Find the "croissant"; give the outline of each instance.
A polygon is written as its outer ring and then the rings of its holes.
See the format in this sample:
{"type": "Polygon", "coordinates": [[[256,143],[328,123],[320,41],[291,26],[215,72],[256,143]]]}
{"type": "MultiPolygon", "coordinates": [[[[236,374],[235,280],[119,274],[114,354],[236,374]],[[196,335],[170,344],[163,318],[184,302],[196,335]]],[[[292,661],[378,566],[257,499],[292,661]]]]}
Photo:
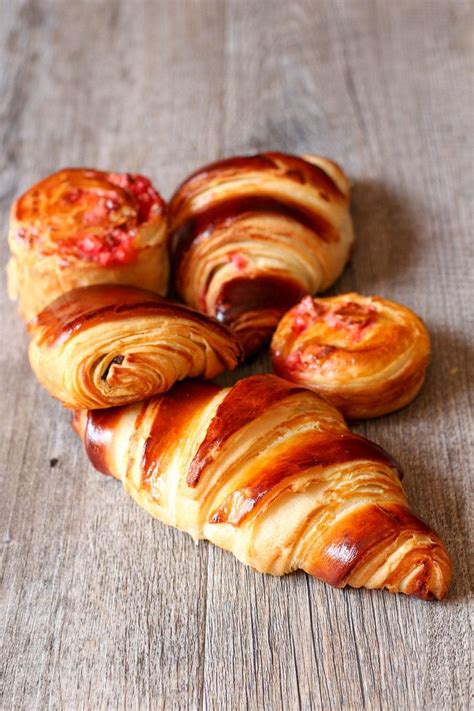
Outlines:
{"type": "Polygon", "coordinates": [[[49,393],[69,408],[104,408],[128,403],[167,391],[175,381],[190,377],[212,378],[226,369],[235,368],[241,350],[236,338],[226,327],[187,307],[169,302],[154,293],[132,287],[116,285],[100,285],[79,288],[60,296],[42,311],[29,325],[32,338],[29,349],[29,359],[34,372],[49,393]]]}
{"type": "Polygon", "coordinates": [[[410,511],[401,485],[399,465],[378,445],[350,432],[338,410],[317,394],[271,375],[257,375],[240,380],[234,387],[222,389],[209,383],[188,382],[177,385],[166,395],[117,409],[74,412],[73,425],[83,441],[90,460],[98,470],[120,479],[131,497],[153,516],[190,534],[195,539],[206,539],[234,553],[240,560],[262,572],[281,575],[300,568],[334,586],[382,588],[423,598],[444,598],[450,582],[451,564],[443,543],[433,531],[410,511]]]}
{"type": "Polygon", "coordinates": [[[421,320],[414,312],[399,304],[376,296],[366,297],[353,292],[333,297],[316,299],[307,296],[282,318],[273,337],[271,346],[274,369],[277,374],[291,381],[305,386],[323,394],[348,418],[363,418],[379,416],[404,407],[415,398],[423,384],[430,353],[430,341],[428,333],[421,320]]]}
{"type": "Polygon", "coordinates": [[[57,296],[76,287],[102,283],[120,283],[141,286],[165,295],[167,289],[169,269],[166,240],[167,224],[165,203],[148,179],[140,175],[109,173],[83,168],[62,170],[46,178],[32,187],[12,204],[10,219],[9,242],[11,257],[7,268],[9,293],[12,299],[18,298],[20,314],[28,321],[57,296]]]}
{"type": "Polygon", "coordinates": [[[341,168],[328,159],[316,156],[297,157],[280,153],[266,153],[261,155],[230,158],[204,167],[186,179],[170,201],[170,244],[176,288],[185,302],[230,326],[239,336],[246,355],[250,356],[268,341],[281,316],[306,293],[314,293],[328,288],[340,274],[348,258],[354,236],[349,211],[349,182],[341,168]]]}

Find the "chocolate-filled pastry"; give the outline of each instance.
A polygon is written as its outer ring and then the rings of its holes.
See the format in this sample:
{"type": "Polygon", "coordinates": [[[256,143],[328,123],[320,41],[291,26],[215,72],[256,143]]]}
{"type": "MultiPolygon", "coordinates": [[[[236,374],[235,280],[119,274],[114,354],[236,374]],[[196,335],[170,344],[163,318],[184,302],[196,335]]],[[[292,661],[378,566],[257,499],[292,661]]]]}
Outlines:
{"type": "Polygon", "coordinates": [[[167,391],[176,381],[189,377],[213,378],[225,370],[234,368],[238,362],[240,347],[236,338],[226,327],[187,307],[167,301],[154,293],[132,287],[113,285],[100,285],[76,289],[60,296],[42,311],[28,326],[32,336],[29,351],[30,363],[38,379],[50,394],[70,408],[104,408],[128,403],[167,391]]]}
{"type": "Polygon", "coordinates": [[[316,156],[297,157],[280,153],[266,153],[254,156],[229,158],[202,168],[188,178],[177,190],[170,203],[170,243],[176,288],[185,302],[231,327],[238,334],[247,357],[269,340],[282,314],[306,293],[314,293],[328,288],[340,274],[348,258],[353,238],[352,224],[349,212],[349,182],[341,168],[328,159],[316,156]]]}
{"type": "Polygon", "coordinates": [[[282,318],[273,337],[271,346],[274,369],[277,374],[291,381],[308,387],[326,396],[347,418],[369,418],[389,413],[406,405],[415,398],[423,384],[430,353],[429,335],[420,318],[408,308],[377,296],[365,297],[353,292],[328,298],[312,298],[308,295],[282,318]]]}
{"type": "Polygon", "coordinates": [[[11,257],[8,267],[8,284],[11,298],[18,298],[20,314],[28,320],[38,313],[57,296],[76,287],[104,283],[130,284],[150,289],[164,295],[167,291],[169,271],[166,240],[167,226],[166,205],[147,177],[125,173],[110,173],[84,168],[63,169],[40,181],[14,202],[11,210],[9,238],[11,257]]]}
{"type": "Polygon", "coordinates": [[[73,423],[95,468],[122,481],[126,490],[139,505],[162,521],[233,552],[238,559],[262,572],[278,575],[301,569],[336,587],[385,588],[424,599],[445,597],[451,578],[451,563],[442,541],[430,527],[410,511],[402,486],[400,467],[381,447],[349,431],[340,413],[317,394],[270,375],[257,375],[239,381],[232,389],[191,381],[177,385],[166,395],[121,408],[75,413],[73,423]]]}

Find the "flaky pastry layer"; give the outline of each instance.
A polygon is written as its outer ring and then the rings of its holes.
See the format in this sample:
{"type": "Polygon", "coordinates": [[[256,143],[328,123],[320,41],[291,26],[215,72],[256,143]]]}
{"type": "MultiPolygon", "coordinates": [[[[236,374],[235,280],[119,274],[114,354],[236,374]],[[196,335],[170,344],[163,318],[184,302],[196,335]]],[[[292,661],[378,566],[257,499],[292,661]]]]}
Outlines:
{"type": "Polygon", "coordinates": [[[324,395],[349,418],[364,418],[382,415],[403,407],[415,398],[423,384],[430,353],[430,341],[428,333],[420,318],[412,311],[401,305],[378,296],[366,297],[354,292],[327,298],[313,298],[306,296],[300,303],[285,314],[273,336],[271,347],[275,372],[282,377],[310,388],[324,395]]]}
{"type": "Polygon", "coordinates": [[[175,382],[188,377],[212,378],[225,370],[235,368],[241,351],[236,337],[226,328],[206,316],[187,307],[170,302],[151,292],[127,286],[100,285],[76,289],[60,296],[42,311],[29,325],[32,338],[29,349],[30,363],[38,379],[51,395],[70,408],[103,408],[125,404],[167,391],[175,382]]]}
{"type": "Polygon", "coordinates": [[[230,389],[192,381],[177,385],[166,395],[117,409],[74,413],[74,426],[83,441],[92,464],[99,470],[120,479],[131,497],[149,513],[164,522],[233,552],[238,559],[262,572],[281,575],[300,568],[334,586],[382,588],[427,599],[445,597],[450,581],[451,565],[446,549],[435,531],[410,511],[401,483],[401,468],[381,447],[349,431],[340,413],[317,394],[271,375],[257,375],[241,380],[230,389]]]}
{"type": "Polygon", "coordinates": [[[353,238],[352,224],[349,212],[349,182],[342,170],[330,160],[316,156],[297,157],[280,153],[266,153],[254,156],[229,158],[202,168],[185,180],[175,193],[170,203],[170,241],[176,286],[185,302],[227,324],[238,334],[247,355],[252,354],[268,341],[282,314],[306,293],[314,293],[328,288],[340,274],[348,258],[353,238]]]}

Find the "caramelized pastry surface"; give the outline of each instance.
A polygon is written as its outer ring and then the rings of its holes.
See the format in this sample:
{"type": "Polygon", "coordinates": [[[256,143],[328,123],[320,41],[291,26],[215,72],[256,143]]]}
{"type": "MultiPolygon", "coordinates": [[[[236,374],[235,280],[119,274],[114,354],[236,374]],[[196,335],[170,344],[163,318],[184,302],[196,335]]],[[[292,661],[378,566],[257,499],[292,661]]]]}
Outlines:
{"type": "Polygon", "coordinates": [[[258,375],[240,380],[232,388],[221,388],[205,383],[187,382],[176,385],[169,393],[139,403],[104,411],[75,412],[74,426],[83,441],[92,463],[100,470],[119,479],[136,502],[156,518],[191,534],[196,539],[206,539],[234,553],[240,560],[262,572],[281,575],[300,568],[334,586],[382,588],[427,599],[445,597],[450,581],[451,565],[446,549],[437,534],[410,510],[402,486],[400,465],[378,445],[349,431],[340,413],[327,401],[315,393],[271,375],[258,375]]]}
{"type": "Polygon", "coordinates": [[[349,209],[349,183],[342,170],[333,162],[317,156],[298,157],[280,153],[266,153],[261,155],[229,158],[204,167],[193,174],[178,188],[170,203],[170,242],[176,287],[186,303],[225,322],[238,334],[247,355],[254,353],[269,339],[281,315],[304,295],[325,289],[338,277],[348,258],[353,235],[349,209]]]}
{"type": "Polygon", "coordinates": [[[404,406],[413,400],[422,386],[430,355],[430,342],[428,334],[420,318],[406,307],[379,297],[365,297],[355,293],[350,293],[327,298],[314,298],[307,296],[282,318],[273,337],[271,348],[275,372],[288,380],[310,388],[324,395],[349,418],[373,417],[391,412],[404,406]]]}
{"type": "Polygon", "coordinates": [[[228,329],[202,314],[187,307],[166,300],[156,294],[132,287],[113,285],[100,285],[73,290],[59,297],[36,317],[29,326],[32,337],[29,351],[30,363],[39,380],[52,395],[70,408],[103,408],[135,401],[168,390],[176,381],[189,377],[213,378],[226,369],[235,367],[241,353],[236,337],[228,329]]]}

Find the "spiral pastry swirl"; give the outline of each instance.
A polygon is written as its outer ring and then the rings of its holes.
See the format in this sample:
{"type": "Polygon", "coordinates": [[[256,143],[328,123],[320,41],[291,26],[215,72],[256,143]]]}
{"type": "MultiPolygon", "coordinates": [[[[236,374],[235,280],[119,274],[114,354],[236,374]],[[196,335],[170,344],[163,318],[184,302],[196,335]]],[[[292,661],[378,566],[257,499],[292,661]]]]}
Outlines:
{"type": "Polygon", "coordinates": [[[282,318],[273,337],[271,346],[274,371],[282,377],[310,388],[324,395],[348,418],[365,418],[383,415],[405,406],[415,398],[423,384],[430,353],[430,341],[428,333],[420,318],[412,311],[397,303],[376,296],[366,297],[353,292],[328,298],[312,298],[308,295],[282,318]]]}
{"type": "Polygon", "coordinates": [[[19,299],[20,315],[29,320],[60,294],[77,287],[103,283],[119,283],[140,286],[164,294],[167,290],[169,269],[166,242],[167,220],[165,203],[148,179],[142,176],[128,173],[110,173],[84,168],[71,168],[54,173],[32,187],[12,204],[10,219],[9,242],[11,257],[7,270],[10,296],[19,299]]]}
{"type": "Polygon", "coordinates": [[[202,168],[185,180],[170,201],[170,241],[175,281],[178,292],[186,303],[230,326],[239,336],[246,355],[251,355],[268,341],[282,314],[306,293],[314,293],[328,288],[340,274],[348,258],[353,236],[349,207],[349,182],[343,171],[333,161],[317,156],[298,157],[279,153],[267,153],[254,156],[229,158],[202,168]]]}
{"type": "Polygon", "coordinates": [[[29,350],[30,363],[38,379],[51,395],[70,408],[104,408],[128,403],[167,391],[176,381],[189,377],[213,378],[226,369],[235,368],[241,351],[236,338],[227,328],[188,308],[165,300],[154,293],[132,287],[101,285],[77,289],[60,296],[41,312],[30,324],[32,339],[29,350]]]}
{"type": "Polygon", "coordinates": [[[233,552],[241,561],[262,572],[280,575],[301,569],[336,587],[385,588],[426,599],[444,597],[450,583],[451,565],[445,547],[435,532],[410,511],[401,483],[401,467],[378,445],[350,432],[339,412],[317,394],[269,374],[245,378],[229,389],[192,381],[176,385],[168,394],[118,409],[74,413],[74,425],[95,468],[120,480],[133,499],[149,513],[164,522],[233,552]]]}

